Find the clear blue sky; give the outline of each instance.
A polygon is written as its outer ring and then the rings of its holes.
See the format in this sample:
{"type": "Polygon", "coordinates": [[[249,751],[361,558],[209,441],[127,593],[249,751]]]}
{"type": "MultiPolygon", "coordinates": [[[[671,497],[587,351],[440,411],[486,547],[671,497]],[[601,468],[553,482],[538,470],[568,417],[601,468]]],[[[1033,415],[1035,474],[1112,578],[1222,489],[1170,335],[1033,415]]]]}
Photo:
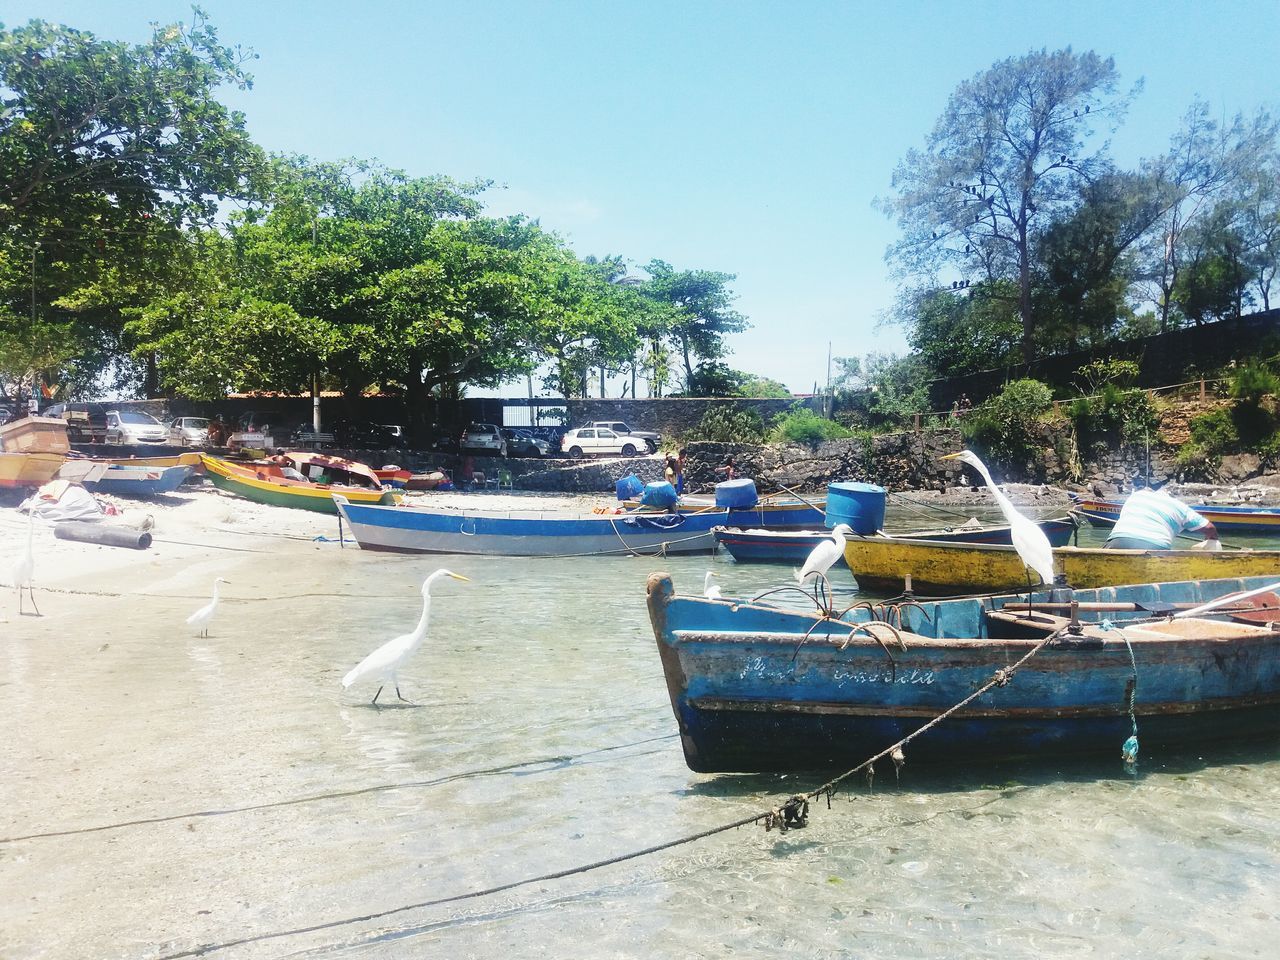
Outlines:
{"type": "MultiPolygon", "coordinates": [[[[413,173],[491,178],[504,187],[488,198],[492,213],[525,212],[565,237],[580,254],[619,254],[640,264],[656,256],[680,267],[734,272],[738,304],[754,328],[732,339],[732,365],[782,380],[799,392],[825,379],[828,339],[837,356],[904,348],[900,330],[875,328],[894,293],[882,256],[896,229],[872,204],[888,192],[893,167],[908,148],[921,145],[955,85],[1003,57],[1067,45],[1114,56],[1125,86],[1145,77],[1145,88],[1113,141],[1116,157],[1126,164],[1162,149],[1194,95],[1226,115],[1280,100],[1280,2],[933,2],[799,3],[709,2],[377,2],[208,0],[203,4],[226,42],[251,46],[258,54],[253,91],[227,94],[265,148],[321,158],[374,157],[413,173]]],[[[143,40],[150,21],[190,20],[190,4],[170,0],[45,0],[6,4],[2,20],[10,26],[38,16],[118,39],[143,40]]]]}

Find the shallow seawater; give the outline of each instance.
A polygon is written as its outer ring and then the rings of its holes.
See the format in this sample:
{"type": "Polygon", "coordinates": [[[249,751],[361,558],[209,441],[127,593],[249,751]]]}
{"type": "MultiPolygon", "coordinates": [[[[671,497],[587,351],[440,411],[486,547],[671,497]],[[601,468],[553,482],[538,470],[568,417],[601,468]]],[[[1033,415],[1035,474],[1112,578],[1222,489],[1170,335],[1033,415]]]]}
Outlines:
{"type": "Polygon", "coordinates": [[[764,811],[827,775],[702,776],[685,768],[644,604],[645,578],[657,568],[672,572],[679,590],[699,591],[706,569],[719,571],[726,595],[747,595],[787,581],[789,568],[735,565],[729,557],[552,560],[395,556],[285,544],[280,557],[249,559],[208,639],[193,638],[180,626],[191,600],[112,601],[75,636],[7,644],[0,656],[5,801],[0,817],[0,920],[7,957],[155,957],[267,935],[208,955],[234,957],[797,957],[1272,956],[1280,918],[1280,744],[1238,742],[1207,752],[1144,758],[1134,776],[1114,756],[1085,763],[1037,762],[947,768],[908,764],[813,805],[809,827],[782,834],[749,826],[603,868],[436,906],[405,908],[628,854],[764,811]],[[342,691],[338,679],[371,648],[414,625],[422,577],[443,565],[474,580],[437,584],[429,640],[401,680],[409,705],[369,706],[373,686],[342,691]]]}

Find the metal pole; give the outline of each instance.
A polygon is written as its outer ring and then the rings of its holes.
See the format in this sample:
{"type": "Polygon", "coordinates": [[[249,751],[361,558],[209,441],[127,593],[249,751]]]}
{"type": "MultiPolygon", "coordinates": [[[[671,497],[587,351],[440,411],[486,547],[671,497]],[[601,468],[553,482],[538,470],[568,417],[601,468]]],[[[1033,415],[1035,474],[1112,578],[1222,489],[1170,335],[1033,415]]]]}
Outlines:
{"type": "Polygon", "coordinates": [[[322,431],[321,402],[318,375],[318,371],[314,371],[312,380],[313,418],[313,429],[314,433],[318,434],[322,431]]]}
{"type": "Polygon", "coordinates": [[[826,389],[827,396],[826,403],[826,415],[829,420],[833,412],[833,399],[831,385],[832,344],[829,340],[828,351],[826,389]]]}

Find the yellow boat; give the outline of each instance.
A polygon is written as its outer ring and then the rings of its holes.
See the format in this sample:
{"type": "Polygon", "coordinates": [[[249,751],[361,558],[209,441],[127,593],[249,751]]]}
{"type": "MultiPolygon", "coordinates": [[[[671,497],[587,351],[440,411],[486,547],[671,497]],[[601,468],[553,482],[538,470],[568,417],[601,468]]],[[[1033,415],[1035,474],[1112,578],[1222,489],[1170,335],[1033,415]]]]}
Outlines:
{"type": "Polygon", "coordinates": [[[400,500],[399,493],[377,487],[322,483],[291,479],[283,476],[278,465],[263,463],[238,464],[201,454],[206,476],[218,487],[257,502],[336,514],[337,510],[331,495],[339,492],[352,503],[367,504],[394,504],[400,500]]]}
{"type": "Polygon", "coordinates": [[[67,457],[61,453],[27,452],[0,453],[0,488],[30,488],[39,487],[53,479],[67,457]]]}
{"type": "MultiPolygon", "coordinates": [[[[878,537],[848,537],[844,555],[861,589],[872,592],[897,593],[902,591],[909,576],[912,590],[923,597],[1020,590],[1028,587],[1028,571],[1012,546],[897,539],[878,537]]],[[[1093,588],[1105,586],[1280,575],[1280,550],[1239,550],[1212,552],[1197,550],[1124,550],[1093,548],[1061,547],[1053,550],[1055,569],[1074,588],[1093,588]]],[[[1031,571],[1033,584],[1040,579],[1031,571]]]]}

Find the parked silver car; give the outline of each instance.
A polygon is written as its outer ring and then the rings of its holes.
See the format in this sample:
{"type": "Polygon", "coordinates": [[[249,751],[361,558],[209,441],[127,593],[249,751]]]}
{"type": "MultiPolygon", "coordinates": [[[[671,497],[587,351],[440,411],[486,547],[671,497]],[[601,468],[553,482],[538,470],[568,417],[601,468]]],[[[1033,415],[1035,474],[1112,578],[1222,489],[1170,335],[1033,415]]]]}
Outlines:
{"type": "Polygon", "coordinates": [[[106,442],[110,444],[136,444],[143,443],[164,444],[168,438],[168,432],[162,423],[148,414],[129,410],[122,411],[110,410],[107,414],[106,442]]]}
{"type": "Polygon", "coordinates": [[[181,446],[208,446],[208,431],[209,419],[201,417],[180,417],[174,419],[169,426],[167,439],[170,444],[181,446]]]}

